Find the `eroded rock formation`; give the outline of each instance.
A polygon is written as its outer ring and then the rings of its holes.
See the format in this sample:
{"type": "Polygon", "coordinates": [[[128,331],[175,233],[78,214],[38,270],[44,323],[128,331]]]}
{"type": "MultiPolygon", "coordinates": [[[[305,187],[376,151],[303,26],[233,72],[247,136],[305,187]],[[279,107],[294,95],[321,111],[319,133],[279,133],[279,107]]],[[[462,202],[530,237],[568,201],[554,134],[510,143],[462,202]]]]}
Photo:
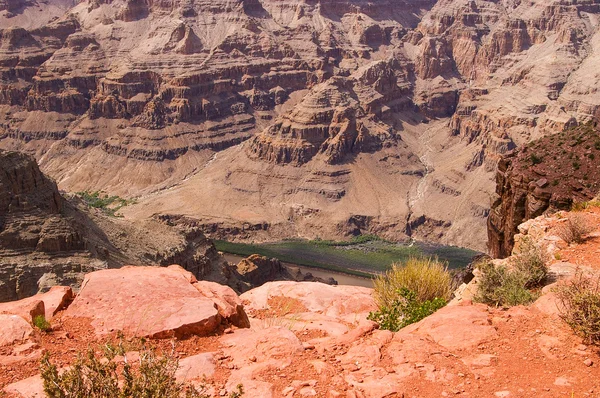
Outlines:
{"type": "Polygon", "coordinates": [[[32,157],[20,153],[0,150],[0,302],[31,296],[58,284],[66,284],[78,288],[85,274],[96,269],[120,267],[130,262],[158,265],[180,264],[199,278],[234,284],[237,280],[230,270],[226,261],[219,255],[211,241],[206,238],[197,227],[186,226],[172,227],[159,220],[148,220],[144,222],[134,223],[108,216],[98,210],[90,209],[77,197],[66,199],[59,193],[56,184],[42,173],[32,157]]]}
{"type": "Polygon", "coordinates": [[[595,197],[600,189],[600,170],[596,159],[600,154],[600,132],[595,124],[590,124],[534,141],[522,149],[503,158],[498,164],[496,195],[488,221],[488,233],[490,256],[504,258],[511,254],[519,224],[548,212],[570,209],[573,203],[586,201],[595,197]]]}

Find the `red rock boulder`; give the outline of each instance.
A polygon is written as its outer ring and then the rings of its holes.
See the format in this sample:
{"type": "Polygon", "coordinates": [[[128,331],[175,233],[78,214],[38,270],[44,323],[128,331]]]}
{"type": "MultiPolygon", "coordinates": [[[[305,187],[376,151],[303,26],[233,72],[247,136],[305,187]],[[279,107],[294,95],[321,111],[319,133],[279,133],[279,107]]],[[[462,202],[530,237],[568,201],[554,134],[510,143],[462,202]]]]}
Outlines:
{"type": "Polygon", "coordinates": [[[228,300],[219,297],[207,298],[195,285],[203,282],[197,282],[191,274],[178,266],[171,266],[166,268],[127,266],[120,269],[102,270],[87,274],[79,294],[65,312],[65,317],[80,318],[89,318],[98,335],[102,335],[117,331],[122,331],[129,335],[154,338],[183,337],[189,335],[207,335],[215,332],[224,318],[219,312],[218,307],[228,300]]]}

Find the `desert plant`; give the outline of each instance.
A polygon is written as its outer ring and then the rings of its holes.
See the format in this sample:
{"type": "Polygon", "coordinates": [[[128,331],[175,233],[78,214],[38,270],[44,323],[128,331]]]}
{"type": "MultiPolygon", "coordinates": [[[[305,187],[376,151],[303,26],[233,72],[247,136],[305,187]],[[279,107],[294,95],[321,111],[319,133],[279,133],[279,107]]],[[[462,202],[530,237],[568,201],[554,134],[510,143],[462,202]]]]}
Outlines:
{"type": "MultiPolygon", "coordinates": [[[[556,229],[556,234],[567,243],[581,243],[585,241],[586,235],[593,231],[594,229],[593,225],[589,222],[583,214],[572,214],[567,220],[559,225],[556,229]]],[[[590,202],[585,202],[588,207],[590,202]]],[[[580,206],[584,206],[582,203],[580,206]]]]}
{"type": "Polygon", "coordinates": [[[82,199],[89,207],[100,209],[107,215],[116,217],[119,210],[124,207],[135,203],[135,200],[127,200],[117,196],[109,196],[99,191],[92,192],[88,191],[76,192],[76,195],[82,199]]]}
{"type": "Polygon", "coordinates": [[[123,364],[121,372],[117,363],[106,357],[99,358],[93,350],[89,349],[85,355],[79,355],[75,363],[67,370],[59,372],[56,366],[50,362],[49,356],[46,352],[41,361],[41,375],[46,396],[50,398],[172,398],[179,398],[183,395],[187,398],[205,398],[209,397],[203,389],[199,390],[194,387],[185,385],[176,381],[175,374],[177,367],[177,361],[168,356],[158,356],[154,351],[145,349],[140,354],[139,366],[135,368],[127,362],[123,364]]]}
{"type": "Polygon", "coordinates": [[[538,156],[534,154],[531,154],[530,156],[530,160],[532,163],[532,165],[536,165],[542,163],[543,159],[543,158],[538,156]]]}
{"type": "Polygon", "coordinates": [[[593,344],[600,345],[600,275],[594,276],[586,275],[579,270],[572,280],[559,286],[556,291],[560,303],[559,308],[561,317],[573,330],[577,334],[584,338],[588,343],[593,344]]]}
{"type": "Polygon", "coordinates": [[[417,302],[429,301],[439,298],[448,300],[452,293],[452,278],[447,269],[447,265],[436,258],[411,258],[404,264],[398,263],[392,264],[391,268],[384,274],[375,278],[374,283],[374,295],[379,308],[391,308],[396,300],[399,298],[398,293],[404,289],[415,293],[417,302]]]}
{"type": "Polygon", "coordinates": [[[474,298],[476,301],[495,306],[511,306],[529,304],[534,298],[533,294],[526,288],[527,280],[527,276],[518,271],[509,269],[505,266],[501,265],[495,265],[488,260],[477,265],[481,273],[477,294],[474,298]]]}
{"type": "Polygon", "coordinates": [[[33,325],[43,332],[48,332],[52,330],[51,324],[47,321],[44,315],[38,315],[33,318],[33,325]]]}
{"type": "Polygon", "coordinates": [[[381,307],[378,311],[369,313],[368,319],[377,322],[381,329],[395,332],[406,326],[417,322],[430,315],[447,304],[445,299],[436,297],[431,300],[419,301],[415,292],[409,290],[405,288],[401,288],[397,293],[397,297],[390,307],[381,307]]]}
{"type": "Polygon", "coordinates": [[[519,243],[519,252],[511,257],[511,264],[518,277],[516,278],[524,282],[524,287],[528,289],[538,287],[547,276],[548,272],[547,263],[550,259],[548,254],[544,247],[536,243],[526,235],[519,243]]]}
{"type": "Polygon", "coordinates": [[[549,257],[544,248],[534,242],[530,238],[526,237],[519,242],[519,253],[513,256],[509,262],[510,266],[496,265],[490,261],[484,261],[476,265],[481,275],[475,300],[492,306],[511,306],[528,304],[534,300],[536,296],[531,290],[539,287],[547,276],[548,272],[547,262],[549,257]]]}

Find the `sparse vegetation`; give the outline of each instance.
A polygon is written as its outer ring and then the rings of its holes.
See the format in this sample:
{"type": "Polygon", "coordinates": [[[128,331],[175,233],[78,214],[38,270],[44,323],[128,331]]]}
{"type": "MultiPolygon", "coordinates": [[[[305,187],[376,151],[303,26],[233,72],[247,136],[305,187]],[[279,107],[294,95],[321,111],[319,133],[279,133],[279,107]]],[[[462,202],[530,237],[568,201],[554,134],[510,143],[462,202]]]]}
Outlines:
{"type": "Polygon", "coordinates": [[[398,297],[399,290],[406,289],[414,293],[418,302],[423,302],[437,298],[449,299],[452,293],[452,278],[447,269],[447,265],[436,258],[412,258],[403,263],[394,263],[386,273],[375,278],[374,283],[374,294],[376,302],[380,308],[386,307],[390,308],[398,297]]]}
{"type": "Polygon", "coordinates": [[[560,301],[560,310],[562,319],[572,328],[574,332],[582,337],[590,344],[600,345],[600,276],[594,276],[586,275],[579,271],[572,280],[559,286],[557,290],[557,295],[560,301]]]}
{"type": "Polygon", "coordinates": [[[500,265],[496,266],[492,262],[486,261],[478,265],[481,275],[481,279],[478,286],[478,291],[475,300],[493,306],[511,306],[528,304],[532,301],[534,297],[530,291],[525,287],[526,283],[526,278],[521,274],[513,270],[509,270],[506,266],[500,265]]]}
{"type": "Polygon", "coordinates": [[[397,297],[393,302],[390,307],[382,307],[377,311],[369,314],[368,319],[372,320],[378,323],[383,330],[397,331],[404,327],[417,322],[432,314],[439,309],[445,306],[447,302],[445,299],[437,297],[431,300],[419,301],[415,292],[403,288],[398,290],[397,297]]]}
{"type": "Polygon", "coordinates": [[[48,332],[52,330],[51,324],[47,321],[44,315],[38,315],[33,318],[33,325],[43,332],[48,332]]]}
{"type": "Polygon", "coordinates": [[[571,214],[568,219],[556,227],[556,234],[567,243],[581,243],[585,241],[587,235],[594,230],[593,226],[586,218],[583,214],[571,214]]]}
{"type": "MultiPolygon", "coordinates": [[[[139,362],[134,365],[125,361],[122,365],[114,361],[118,349],[111,353],[105,352],[105,357],[98,357],[93,349],[89,349],[85,355],[79,355],[76,361],[69,369],[59,372],[56,366],[50,362],[49,354],[45,354],[41,361],[41,376],[43,380],[44,391],[49,398],[179,398],[210,398],[204,387],[197,388],[192,386],[187,386],[176,381],[175,374],[177,367],[177,361],[170,356],[159,356],[154,351],[147,349],[141,350],[139,362]]],[[[243,387],[239,384],[237,389],[230,394],[229,398],[240,398],[243,394],[243,387]]]]}
{"type": "Polygon", "coordinates": [[[532,165],[542,164],[543,158],[535,154],[531,154],[530,157],[530,161],[531,159],[532,165]]]}
{"type": "Polygon", "coordinates": [[[100,209],[106,214],[114,217],[119,216],[118,211],[125,206],[135,203],[136,201],[124,199],[118,196],[109,196],[99,191],[92,192],[88,191],[76,192],[76,195],[82,199],[89,207],[100,209]]]}
{"type": "Polygon", "coordinates": [[[395,264],[383,275],[378,276],[374,281],[375,298],[380,310],[370,313],[369,319],[378,322],[382,329],[396,331],[410,324],[417,322],[441,308],[445,306],[452,293],[452,278],[447,269],[447,265],[436,258],[411,258],[404,264],[395,264]]]}
{"type": "Polygon", "coordinates": [[[537,244],[530,237],[524,237],[519,243],[519,253],[513,256],[511,264],[516,272],[524,276],[525,281],[525,287],[529,289],[534,288],[539,286],[547,276],[548,270],[547,263],[549,260],[549,256],[545,250],[545,248],[537,244]]]}
{"type": "Polygon", "coordinates": [[[490,261],[483,261],[476,266],[481,273],[481,278],[478,286],[478,290],[475,300],[489,305],[504,307],[529,304],[536,298],[535,289],[539,288],[542,282],[547,276],[547,256],[542,248],[529,239],[525,239],[521,243],[520,248],[521,252],[513,257],[509,267],[504,265],[496,265],[490,261]]]}

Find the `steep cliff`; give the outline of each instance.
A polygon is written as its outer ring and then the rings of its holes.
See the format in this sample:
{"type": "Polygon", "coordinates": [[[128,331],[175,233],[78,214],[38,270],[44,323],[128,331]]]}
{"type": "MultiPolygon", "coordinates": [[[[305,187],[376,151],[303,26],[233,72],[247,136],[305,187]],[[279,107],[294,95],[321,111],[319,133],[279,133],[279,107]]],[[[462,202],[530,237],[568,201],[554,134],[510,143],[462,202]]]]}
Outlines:
{"type": "Polygon", "coordinates": [[[234,284],[238,282],[232,269],[218,253],[212,243],[197,228],[180,226],[173,227],[158,219],[134,223],[106,215],[88,207],[76,197],[66,199],[59,193],[55,183],[40,171],[34,159],[24,154],[0,150],[0,302],[29,296],[60,283],[78,287],[85,273],[101,268],[115,268],[131,263],[158,265],[180,264],[199,278],[234,284]]]}
{"type": "Polygon", "coordinates": [[[533,141],[521,149],[503,158],[499,163],[496,178],[496,197],[488,221],[488,242],[490,253],[493,257],[506,257],[511,254],[514,243],[514,235],[518,232],[517,227],[523,222],[541,215],[546,212],[570,209],[573,203],[585,201],[594,197],[600,192],[600,165],[596,159],[600,159],[600,131],[595,123],[586,125],[533,141]]]}

